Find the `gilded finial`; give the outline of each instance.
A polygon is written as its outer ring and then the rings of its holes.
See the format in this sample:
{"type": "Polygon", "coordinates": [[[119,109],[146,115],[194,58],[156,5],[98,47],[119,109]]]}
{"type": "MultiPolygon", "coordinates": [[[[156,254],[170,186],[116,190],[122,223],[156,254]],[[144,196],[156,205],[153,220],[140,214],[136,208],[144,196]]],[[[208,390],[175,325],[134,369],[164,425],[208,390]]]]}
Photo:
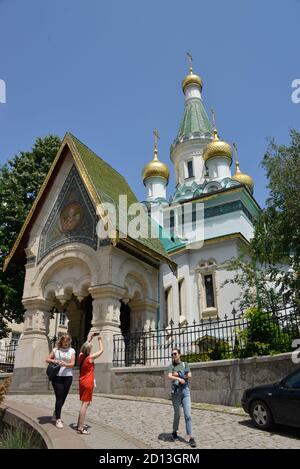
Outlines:
{"type": "Polygon", "coordinates": [[[238,155],[237,146],[235,142],[233,142],[234,153],[235,155],[236,169],[238,172],[239,168],[239,162],[238,155]]]}
{"type": "Polygon", "coordinates": [[[189,66],[189,71],[191,75],[193,72],[193,58],[191,53],[190,52],[186,52],[187,58],[188,56],[189,66]]]}
{"type": "Polygon", "coordinates": [[[213,134],[215,139],[216,139],[220,138],[218,137],[218,133],[216,125],[215,112],[214,108],[211,108],[212,119],[213,123],[213,134]]]}
{"type": "Polygon", "coordinates": [[[231,178],[241,184],[245,185],[252,194],[253,192],[254,186],[254,182],[252,177],[242,172],[240,169],[238,156],[237,147],[236,143],[233,143],[234,153],[235,153],[236,167],[236,174],[231,178]]]}
{"type": "Polygon", "coordinates": [[[154,159],[158,159],[158,141],[160,138],[160,137],[159,133],[157,129],[156,128],[153,132],[154,136],[154,159]]]}

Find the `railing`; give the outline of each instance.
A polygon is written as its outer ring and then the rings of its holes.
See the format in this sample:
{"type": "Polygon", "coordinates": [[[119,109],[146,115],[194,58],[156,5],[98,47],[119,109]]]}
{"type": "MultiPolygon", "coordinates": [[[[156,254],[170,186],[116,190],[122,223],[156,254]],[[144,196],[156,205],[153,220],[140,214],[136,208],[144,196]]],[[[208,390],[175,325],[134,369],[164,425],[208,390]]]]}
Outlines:
{"type": "Polygon", "coordinates": [[[9,373],[13,371],[15,358],[16,348],[17,350],[17,345],[15,344],[11,344],[0,347],[0,372],[5,372],[9,373]]]}
{"type": "Polygon", "coordinates": [[[113,341],[113,367],[141,365],[165,365],[170,362],[173,347],[179,348],[183,357],[190,361],[202,361],[217,360],[236,357],[243,358],[255,355],[264,355],[287,352],[292,350],[293,339],[300,338],[300,311],[295,307],[287,307],[275,313],[263,313],[252,318],[244,314],[238,314],[233,309],[231,317],[225,316],[224,319],[209,320],[191,324],[180,324],[176,327],[172,320],[168,326],[162,329],[135,331],[124,336],[120,334],[115,335],[113,341]]]}

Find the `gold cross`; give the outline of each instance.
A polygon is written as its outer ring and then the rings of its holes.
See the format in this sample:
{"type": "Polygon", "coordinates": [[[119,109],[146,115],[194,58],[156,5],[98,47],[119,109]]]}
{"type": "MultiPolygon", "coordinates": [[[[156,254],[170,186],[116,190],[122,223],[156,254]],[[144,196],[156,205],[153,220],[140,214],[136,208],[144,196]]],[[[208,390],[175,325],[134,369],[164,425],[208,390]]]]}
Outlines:
{"type": "Polygon", "coordinates": [[[189,66],[190,71],[192,74],[193,68],[193,58],[191,53],[187,52],[186,51],[187,58],[188,56],[189,66]]]}
{"type": "Polygon", "coordinates": [[[158,141],[160,138],[160,137],[159,133],[157,129],[156,128],[153,132],[154,136],[154,146],[156,150],[158,146],[158,141]]]}
{"type": "Polygon", "coordinates": [[[216,129],[216,123],[215,116],[215,112],[214,108],[211,108],[211,111],[213,123],[214,129],[216,129]]]}

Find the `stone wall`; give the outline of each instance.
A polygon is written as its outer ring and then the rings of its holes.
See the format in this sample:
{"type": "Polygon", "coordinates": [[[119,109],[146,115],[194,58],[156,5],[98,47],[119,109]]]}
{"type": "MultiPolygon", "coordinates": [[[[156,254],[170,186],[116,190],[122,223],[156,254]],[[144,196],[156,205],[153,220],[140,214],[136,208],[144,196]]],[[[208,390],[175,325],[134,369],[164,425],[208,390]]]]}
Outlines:
{"type": "MultiPolygon", "coordinates": [[[[296,367],[291,360],[291,353],[281,354],[281,355],[243,359],[226,360],[211,362],[190,364],[193,377],[191,385],[192,398],[193,402],[200,402],[224,405],[235,405],[240,403],[240,399],[244,390],[253,386],[279,381],[296,367]]],[[[167,377],[167,367],[133,367],[131,368],[113,368],[111,380],[112,392],[116,394],[166,398],[170,397],[170,383],[167,377]]]]}

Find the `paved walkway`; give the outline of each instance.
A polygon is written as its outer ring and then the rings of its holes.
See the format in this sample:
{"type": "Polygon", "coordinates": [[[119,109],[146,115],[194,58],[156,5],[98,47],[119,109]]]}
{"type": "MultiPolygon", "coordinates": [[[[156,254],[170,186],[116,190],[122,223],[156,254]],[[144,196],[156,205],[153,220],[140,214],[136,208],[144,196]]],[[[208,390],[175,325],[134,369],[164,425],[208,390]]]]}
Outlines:
{"type": "MultiPolygon", "coordinates": [[[[172,420],[172,408],[167,401],[143,400],[131,398],[127,399],[119,399],[100,396],[94,396],[94,400],[88,412],[87,424],[90,424],[91,436],[82,436],[89,447],[98,449],[125,448],[180,448],[184,449],[188,448],[184,435],[184,418],[181,419],[180,428],[181,441],[175,443],[170,440],[170,431],[172,420]]],[[[210,406],[206,408],[202,406],[192,410],[194,433],[199,448],[300,448],[300,429],[280,428],[273,432],[264,432],[255,428],[248,417],[239,409],[216,407],[210,406]]],[[[48,411],[52,415],[54,404],[54,396],[36,395],[32,396],[10,395],[9,398],[20,402],[29,403],[48,411]]],[[[64,421],[70,425],[76,423],[79,401],[77,395],[69,395],[65,404],[62,417],[64,421]]]]}

